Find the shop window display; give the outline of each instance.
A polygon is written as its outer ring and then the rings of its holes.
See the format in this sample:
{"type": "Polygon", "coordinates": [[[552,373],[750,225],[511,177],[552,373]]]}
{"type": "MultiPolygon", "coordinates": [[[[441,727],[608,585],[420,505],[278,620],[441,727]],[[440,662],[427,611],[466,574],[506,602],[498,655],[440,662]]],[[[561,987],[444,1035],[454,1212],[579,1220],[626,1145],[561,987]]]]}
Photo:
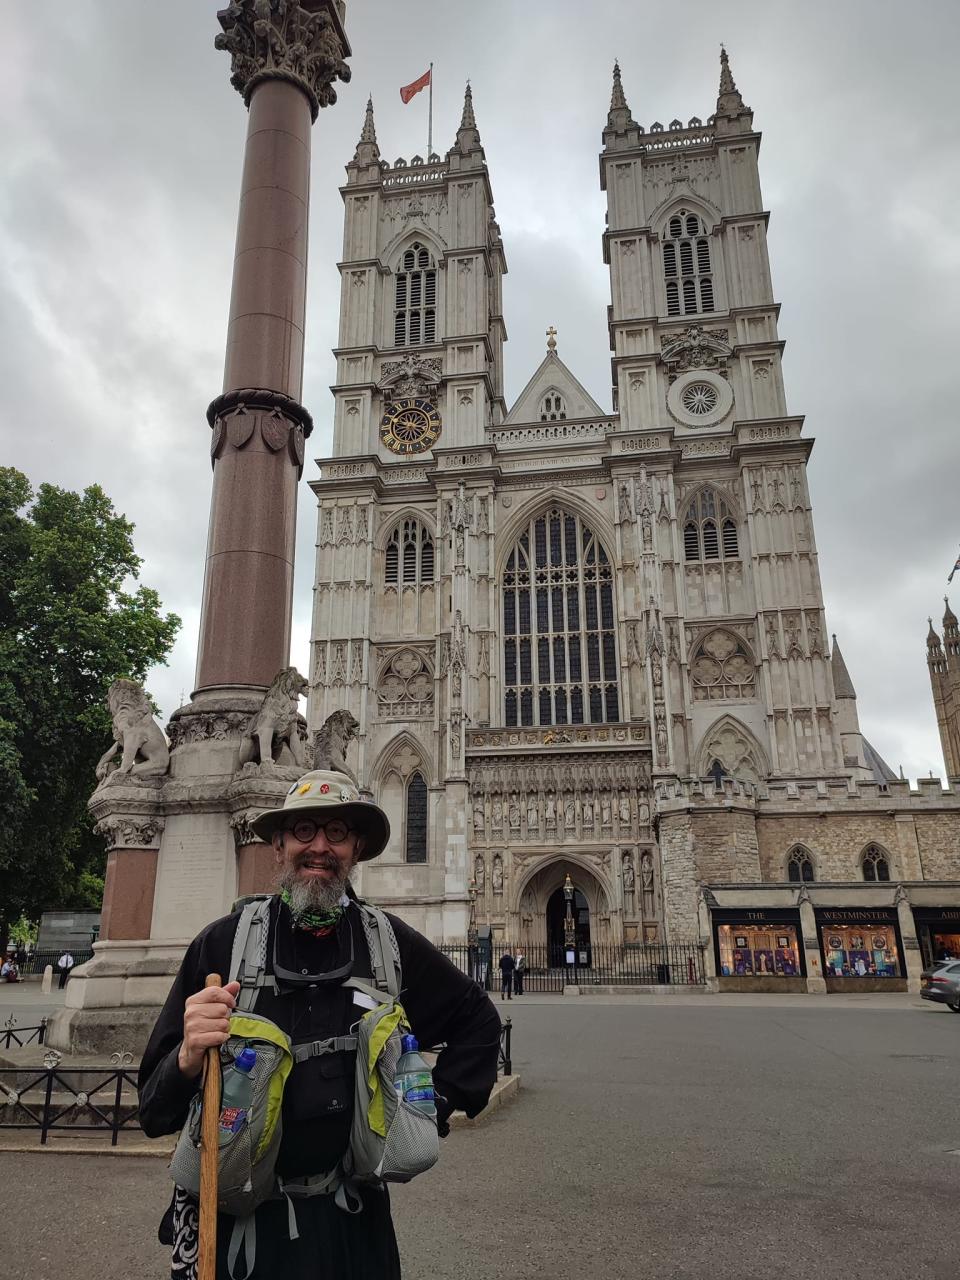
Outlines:
{"type": "Polygon", "coordinates": [[[723,976],[752,977],[795,977],[801,974],[797,928],[784,924],[762,926],[731,924],[718,925],[720,972],[723,976]]]}
{"type": "Polygon", "coordinates": [[[952,932],[946,932],[931,929],[931,946],[934,960],[960,959],[960,933],[952,932]]]}
{"type": "Polygon", "coordinates": [[[821,932],[824,960],[827,974],[836,977],[885,977],[896,978],[902,976],[895,931],[892,926],[876,926],[868,928],[858,925],[822,925],[821,932]]]}

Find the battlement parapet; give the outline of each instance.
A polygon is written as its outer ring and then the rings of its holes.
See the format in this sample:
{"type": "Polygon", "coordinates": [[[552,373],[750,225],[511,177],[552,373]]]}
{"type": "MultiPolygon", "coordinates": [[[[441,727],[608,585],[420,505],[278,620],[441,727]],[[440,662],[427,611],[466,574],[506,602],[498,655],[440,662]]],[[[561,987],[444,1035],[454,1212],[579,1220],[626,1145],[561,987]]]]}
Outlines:
{"type": "Polygon", "coordinates": [[[657,781],[654,788],[657,812],[662,815],[693,809],[712,810],[727,808],[748,809],[762,816],[778,812],[851,813],[863,810],[905,815],[942,810],[960,811],[960,788],[950,785],[944,788],[939,778],[919,779],[915,788],[905,778],[883,782],[848,779],[773,780],[756,785],[725,777],[718,782],[708,779],[673,779],[657,781]]]}

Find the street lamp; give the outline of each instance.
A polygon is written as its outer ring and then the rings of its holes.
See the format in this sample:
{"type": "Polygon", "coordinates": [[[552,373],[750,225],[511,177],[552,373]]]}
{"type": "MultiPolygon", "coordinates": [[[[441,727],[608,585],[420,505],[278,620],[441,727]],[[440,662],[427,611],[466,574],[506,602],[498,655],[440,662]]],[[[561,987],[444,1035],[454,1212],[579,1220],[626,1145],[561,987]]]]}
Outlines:
{"type": "Polygon", "coordinates": [[[567,963],[571,962],[571,952],[575,952],[576,934],[576,927],[573,912],[573,902],[575,890],[572,880],[568,871],[563,886],[563,890],[565,902],[564,943],[567,963]]]}
{"type": "Polygon", "coordinates": [[[475,879],[471,879],[468,887],[469,901],[469,911],[467,936],[468,950],[468,971],[471,978],[477,980],[478,964],[478,934],[475,916],[475,906],[478,887],[475,879]]]}

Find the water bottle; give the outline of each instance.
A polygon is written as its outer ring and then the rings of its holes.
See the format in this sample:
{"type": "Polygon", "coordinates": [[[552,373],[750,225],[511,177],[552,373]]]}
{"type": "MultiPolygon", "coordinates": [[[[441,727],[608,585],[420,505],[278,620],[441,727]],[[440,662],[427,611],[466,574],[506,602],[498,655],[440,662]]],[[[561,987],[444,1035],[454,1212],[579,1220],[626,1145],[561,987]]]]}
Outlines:
{"type": "Polygon", "coordinates": [[[436,1116],[435,1094],[431,1070],[419,1051],[418,1041],[412,1034],[402,1035],[401,1041],[403,1052],[397,1064],[395,1076],[395,1087],[400,1098],[419,1111],[432,1117],[436,1116]]]}
{"type": "Polygon", "coordinates": [[[253,1094],[253,1082],[251,1074],[257,1060],[256,1050],[246,1046],[236,1056],[232,1065],[224,1069],[219,1122],[219,1144],[223,1145],[242,1128],[247,1118],[253,1094]]]}

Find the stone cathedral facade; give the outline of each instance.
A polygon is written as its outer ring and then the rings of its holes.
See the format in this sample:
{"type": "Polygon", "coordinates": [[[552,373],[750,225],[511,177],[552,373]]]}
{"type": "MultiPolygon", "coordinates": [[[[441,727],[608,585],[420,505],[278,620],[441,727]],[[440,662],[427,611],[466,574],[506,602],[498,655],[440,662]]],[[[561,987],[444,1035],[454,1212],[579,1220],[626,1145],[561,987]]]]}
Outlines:
{"type": "MultiPolygon", "coordinates": [[[[818,987],[826,976],[863,977],[861,959],[836,961],[842,921],[827,935],[817,911],[877,911],[872,953],[897,954],[897,980],[919,935],[906,883],[955,880],[959,870],[957,796],[899,782],[860,734],[854,688],[825,620],[806,464],[813,444],[786,405],[755,129],[724,55],[715,113],[644,129],[633,120],[616,67],[599,168],[608,211],[602,251],[610,273],[613,412],[602,408],[561,357],[552,325],[544,358],[512,405],[505,398],[503,374],[505,252],[469,87],[456,139],[448,153],[389,162],[380,155],[371,103],[347,174],[333,453],[321,463],[309,719],[313,728],[342,707],[358,720],[357,777],[388,809],[395,837],[387,854],[363,869],[360,890],[440,941],[466,935],[472,882],[478,922],[525,946],[552,941],[567,873],[576,885],[578,922],[594,942],[633,943],[702,939],[711,972],[732,981],[773,976],[818,987]],[[767,932],[745,934],[750,912],[767,932]]],[[[938,890],[934,907],[960,904],[955,888],[938,890]]]]}

